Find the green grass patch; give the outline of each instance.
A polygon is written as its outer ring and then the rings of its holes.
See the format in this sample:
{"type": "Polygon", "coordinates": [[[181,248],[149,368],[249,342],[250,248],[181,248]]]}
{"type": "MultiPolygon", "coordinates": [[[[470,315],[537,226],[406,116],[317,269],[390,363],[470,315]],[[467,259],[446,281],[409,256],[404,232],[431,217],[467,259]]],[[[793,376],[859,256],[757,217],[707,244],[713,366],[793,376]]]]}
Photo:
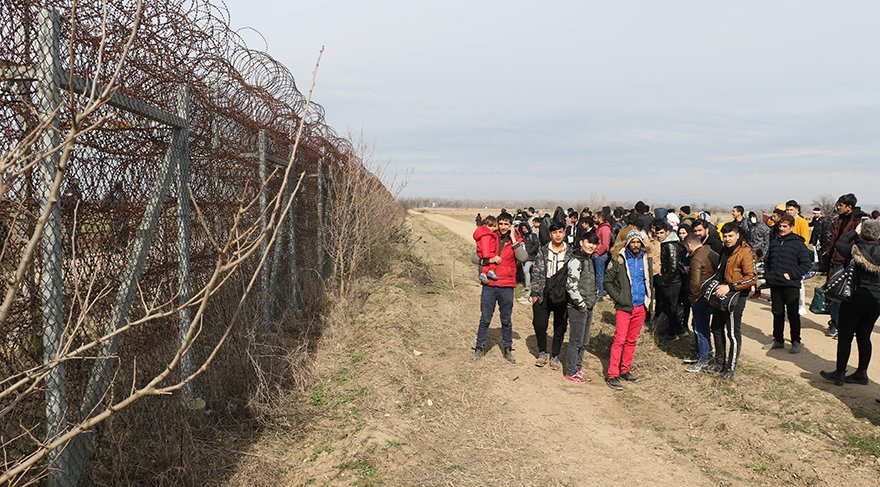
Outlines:
{"type": "Polygon", "coordinates": [[[865,434],[850,434],[846,436],[846,442],[848,446],[863,454],[872,455],[876,457],[880,457],[880,434],[874,433],[867,433],[865,434]]]}
{"type": "Polygon", "coordinates": [[[391,448],[398,450],[402,450],[406,443],[396,440],[387,440],[386,442],[388,447],[391,448]]]}
{"type": "Polygon", "coordinates": [[[319,383],[312,392],[309,396],[309,402],[312,406],[317,407],[323,407],[327,404],[327,400],[323,385],[319,383]]]}
{"type": "Polygon", "coordinates": [[[334,465],[334,468],[341,470],[350,470],[358,480],[352,485],[366,487],[366,486],[379,485],[381,482],[379,475],[378,470],[363,459],[355,459],[355,460],[334,465]]]}
{"type": "Polygon", "coordinates": [[[770,467],[766,462],[758,461],[760,462],[748,463],[744,464],[745,467],[760,475],[765,475],[770,472],[770,467]]]}

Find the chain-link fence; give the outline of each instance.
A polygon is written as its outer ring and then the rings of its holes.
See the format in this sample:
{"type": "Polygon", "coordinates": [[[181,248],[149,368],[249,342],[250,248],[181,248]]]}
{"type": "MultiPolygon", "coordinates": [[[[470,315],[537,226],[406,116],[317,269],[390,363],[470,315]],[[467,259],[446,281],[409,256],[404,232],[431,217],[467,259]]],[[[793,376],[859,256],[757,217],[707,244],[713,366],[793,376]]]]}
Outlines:
{"type": "MultiPolygon", "coordinates": [[[[267,232],[279,229],[254,289],[256,315],[242,320],[232,339],[270,332],[273,316],[309,306],[309,288],[320,287],[326,272],[321,234],[331,187],[327,170],[339,171],[351,157],[352,146],[324,124],[321,106],[308,105],[289,72],[265,53],[252,51],[229,29],[224,11],[201,0],[74,2],[58,0],[14,0],[0,5],[0,190],[0,293],[6,297],[0,324],[0,424],[6,472],[21,465],[52,441],[70,436],[15,478],[32,479],[44,473],[55,486],[86,483],[83,471],[107,469],[121,451],[136,451],[142,437],[159,437],[186,422],[192,405],[203,399],[213,411],[248,386],[246,378],[216,370],[182,386],[183,401],[155,396],[119,414],[112,423],[76,431],[84,420],[97,417],[173,364],[172,382],[190,377],[215,351],[238,302],[269,243],[267,232]],[[196,328],[190,326],[219,262],[231,263],[242,257],[209,301],[196,328]],[[281,186],[303,115],[304,130],[288,183],[281,186]],[[306,173],[283,222],[273,208],[289,199],[301,173],[306,173]],[[249,244],[260,250],[248,255],[249,244]]],[[[219,353],[217,367],[235,367],[240,358],[234,350],[219,353]]]]}

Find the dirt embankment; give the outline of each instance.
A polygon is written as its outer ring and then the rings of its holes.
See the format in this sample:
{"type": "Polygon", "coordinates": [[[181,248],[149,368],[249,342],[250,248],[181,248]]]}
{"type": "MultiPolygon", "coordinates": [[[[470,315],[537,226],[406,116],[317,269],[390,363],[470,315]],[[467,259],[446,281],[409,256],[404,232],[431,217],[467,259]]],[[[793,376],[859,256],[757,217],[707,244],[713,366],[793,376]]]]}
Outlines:
{"type": "Polygon", "coordinates": [[[598,308],[585,365],[593,381],[587,384],[565,384],[561,371],[533,367],[532,355],[536,345],[528,306],[514,305],[514,346],[520,362],[512,366],[501,358],[497,313],[490,332],[490,350],[481,362],[469,361],[479,314],[479,287],[468,259],[471,248],[472,223],[462,221],[460,228],[437,215],[412,215],[412,225],[420,240],[413,246],[422,263],[395,268],[374,285],[356,321],[335,327],[323,340],[313,363],[320,378],[304,396],[292,397],[286,407],[296,410],[295,426],[274,429],[246,452],[232,483],[243,485],[583,485],[875,485],[880,471],[875,455],[880,455],[879,414],[867,400],[876,384],[847,395],[855,386],[831,389],[799,374],[813,365],[794,361],[793,370],[775,363],[792,360],[749,348],[736,382],[723,384],[711,375],[685,373],[679,359],[688,349],[683,341],[658,349],[648,331],[641,334],[634,370],[643,379],[620,392],[611,391],[601,380],[613,331],[611,307],[605,302],[598,308]]]}

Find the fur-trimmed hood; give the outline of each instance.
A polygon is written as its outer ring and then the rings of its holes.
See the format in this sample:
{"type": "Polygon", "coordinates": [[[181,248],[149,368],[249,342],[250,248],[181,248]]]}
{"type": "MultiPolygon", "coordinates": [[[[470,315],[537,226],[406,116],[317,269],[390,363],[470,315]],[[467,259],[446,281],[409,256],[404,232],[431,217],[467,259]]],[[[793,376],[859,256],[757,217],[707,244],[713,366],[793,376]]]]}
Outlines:
{"type": "Polygon", "coordinates": [[[852,258],[855,265],[872,274],[880,275],[880,244],[876,243],[860,242],[852,247],[852,258]]]}

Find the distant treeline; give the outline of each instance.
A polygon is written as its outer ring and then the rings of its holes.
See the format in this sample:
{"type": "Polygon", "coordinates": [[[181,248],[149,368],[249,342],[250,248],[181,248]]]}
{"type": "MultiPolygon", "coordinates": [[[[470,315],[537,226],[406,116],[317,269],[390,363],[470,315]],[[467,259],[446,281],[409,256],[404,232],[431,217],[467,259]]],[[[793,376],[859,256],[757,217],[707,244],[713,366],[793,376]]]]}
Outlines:
{"type": "MultiPolygon", "coordinates": [[[[584,208],[588,208],[594,211],[598,210],[605,206],[613,208],[622,207],[626,209],[633,208],[636,201],[625,201],[598,199],[586,200],[497,200],[436,198],[426,197],[411,197],[409,198],[401,198],[402,203],[413,209],[422,208],[452,208],[497,209],[501,208],[512,209],[530,207],[550,212],[558,206],[564,209],[573,208],[579,211],[584,208]]],[[[645,201],[652,209],[656,207],[677,208],[684,204],[689,204],[695,210],[705,210],[714,214],[718,212],[730,212],[730,207],[705,202],[699,203],[694,202],[688,203],[657,203],[650,201],[645,201]]]]}

